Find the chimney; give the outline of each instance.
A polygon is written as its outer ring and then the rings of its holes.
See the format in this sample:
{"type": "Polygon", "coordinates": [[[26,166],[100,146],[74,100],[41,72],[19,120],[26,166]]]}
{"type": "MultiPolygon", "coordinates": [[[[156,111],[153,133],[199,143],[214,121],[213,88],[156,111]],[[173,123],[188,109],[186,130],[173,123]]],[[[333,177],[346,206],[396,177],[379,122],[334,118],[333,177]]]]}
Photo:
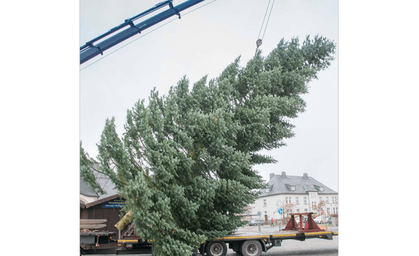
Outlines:
{"type": "Polygon", "coordinates": [[[303,178],[305,179],[309,179],[308,174],[307,173],[303,173],[303,178]]]}
{"type": "Polygon", "coordinates": [[[286,173],[287,172],[282,172],[281,177],[282,178],[287,178],[286,173]]]}
{"type": "Polygon", "coordinates": [[[271,179],[276,175],[274,173],[270,173],[270,179],[271,179]]]}

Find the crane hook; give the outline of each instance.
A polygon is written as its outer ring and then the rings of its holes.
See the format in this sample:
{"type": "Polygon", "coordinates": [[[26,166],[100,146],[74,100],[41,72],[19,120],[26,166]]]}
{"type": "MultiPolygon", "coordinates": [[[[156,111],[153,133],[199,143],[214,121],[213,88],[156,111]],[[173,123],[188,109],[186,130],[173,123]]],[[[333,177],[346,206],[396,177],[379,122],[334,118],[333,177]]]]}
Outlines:
{"type": "Polygon", "coordinates": [[[257,50],[260,46],[261,44],[262,46],[262,39],[258,39],[256,42],[257,47],[255,53],[256,56],[257,50]]]}
{"type": "Polygon", "coordinates": [[[262,39],[258,39],[256,42],[257,47],[258,49],[261,44],[262,46],[262,39]]]}

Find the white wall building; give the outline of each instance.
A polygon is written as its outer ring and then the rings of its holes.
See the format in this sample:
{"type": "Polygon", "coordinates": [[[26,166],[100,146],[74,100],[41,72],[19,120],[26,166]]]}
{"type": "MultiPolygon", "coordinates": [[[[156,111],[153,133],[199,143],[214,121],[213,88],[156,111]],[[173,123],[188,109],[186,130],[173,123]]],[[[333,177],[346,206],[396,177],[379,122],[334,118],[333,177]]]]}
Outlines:
{"type": "MultiPolygon", "coordinates": [[[[269,187],[265,190],[261,191],[261,195],[251,207],[251,211],[254,215],[261,211],[260,219],[267,221],[272,219],[281,219],[281,216],[278,212],[279,207],[283,209],[283,218],[288,217],[290,213],[299,213],[312,212],[327,217],[331,214],[338,214],[338,193],[329,188],[313,178],[304,173],[303,176],[287,176],[285,172],[280,175],[270,174],[270,179],[268,182],[269,187]]],[[[253,218],[260,218],[254,216],[253,218]]]]}

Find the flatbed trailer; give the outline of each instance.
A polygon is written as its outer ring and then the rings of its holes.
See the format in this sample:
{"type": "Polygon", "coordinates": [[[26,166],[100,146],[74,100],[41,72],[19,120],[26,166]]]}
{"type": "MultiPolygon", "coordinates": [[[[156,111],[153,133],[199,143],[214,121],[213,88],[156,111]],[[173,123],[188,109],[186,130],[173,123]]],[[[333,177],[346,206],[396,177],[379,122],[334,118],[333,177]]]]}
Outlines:
{"type": "MultiPolygon", "coordinates": [[[[333,240],[333,236],[337,236],[339,232],[327,231],[304,232],[298,231],[285,231],[263,232],[246,232],[238,231],[225,237],[209,240],[201,244],[199,251],[199,255],[216,256],[225,256],[228,250],[227,247],[239,254],[245,256],[260,256],[262,252],[266,252],[270,249],[276,246],[281,246],[283,240],[296,240],[303,241],[314,238],[333,240]]],[[[139,245],[145,245],[148,243],[144,243],[137,239],[126,238],[124,239],[118,239],[118,245],[127,250],[138,248],[139,245]]],[[[194,251],[194,255],[198,254],[198,251],[194,251]]]]}
{"type": "MultiPolygon", "coordinates": [[[[257,232],[250,229],[243,228],[225,237],[205,241],[201,245],[199,250],[195,250],[194,255],[199,251],[200,255],[215,256],[225,256],[227,253],[227,247],[239,254],[245,256],[260,256],[262,252],[266,252],[273,247],[282,245],[282,241],[287,240],[296,240],[303,241],[314,238],[332,240],[334,235],[335,236],[339,235],[337,231],[330,231],[322,229],[315,223],[312,217],[313,212],[309,212],[305,213],[296,213],[290,214],[291,218],[283,230],[281,227],[276,230],[266,230],[257,232]],[[299,216],[299,220],[304,220],[303,219],[303,215],[306,219],[304,226],[302,221],[298,224],[295,220],[295,216],[299,216]]],[[[132,229],[132,236],[124,236],[124,238],[118,240],[118,244],[122,249],[137,248],[142,245],[146,245],[136,233],[134,229],[132,229]]]]}
{"type": "Polygon", "coordinates": [[[302,232],[284,231],[278,232],[255,233],[237,232],[222,238],[207,241],[201,245],[200,252],[202,255],[215,256],[225,256],[227,252],[227,246],[235,252],[244,256],[260,256],[262,252],[266,252],[273,247],[282,245],[282,241],[287,240],[295,240],[304,241],[307,239],[316,238],[332,240],[334,236],[338,235],[338,232],[328,231],[302,232]]]}

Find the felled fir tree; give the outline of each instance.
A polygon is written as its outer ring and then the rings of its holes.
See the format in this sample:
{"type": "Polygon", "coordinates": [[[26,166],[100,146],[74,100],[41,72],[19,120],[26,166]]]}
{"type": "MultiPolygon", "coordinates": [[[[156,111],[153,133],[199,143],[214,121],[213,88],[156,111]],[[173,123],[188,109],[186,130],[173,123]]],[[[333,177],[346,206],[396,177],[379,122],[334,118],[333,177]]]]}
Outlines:
{"type": "MultiPolygon", "coordinates": [[[[208,81],[206,76],[192,85],[185,76],[166,95],[160,96],[156,89],[151,92],[148,106],[141,99],[127,114],[125,132],[121,137],[116,133],[114,119],[107,120],[98,146],[99,154],[100,172],[105,173],[116,185],[119,192],[126,200],[126,208],[131,211],[132,219],[140,236],[153,241],[154,256],[187,256],[205,240],[224,236],[243,224],[238,214],[244,213],[244,208],[257,199],[257,191],[265,186],[260,175],[253,169],[256,164],[275,163],[273,158],[257,153],[264,149],[268,150],[284,146],[284,140],[293,136],[291,120],[305,110],[305,102],[300,96],[308,92],[307,85],[322,70],[329,66],[335,52],[335,44],[326,38],[317,36],[313,39],[307,37],[301,46],[297,37],[288,42],[281,40],[277,46],[267,57],[263,57],[260,51],[243,67],[239,66],[239,57],[223,71],[219,77],[208,81]]],[[[92,161],[81,147],[81,162],[82,176],[93,185],[92,176],[87,174],[92,161]]]]}

